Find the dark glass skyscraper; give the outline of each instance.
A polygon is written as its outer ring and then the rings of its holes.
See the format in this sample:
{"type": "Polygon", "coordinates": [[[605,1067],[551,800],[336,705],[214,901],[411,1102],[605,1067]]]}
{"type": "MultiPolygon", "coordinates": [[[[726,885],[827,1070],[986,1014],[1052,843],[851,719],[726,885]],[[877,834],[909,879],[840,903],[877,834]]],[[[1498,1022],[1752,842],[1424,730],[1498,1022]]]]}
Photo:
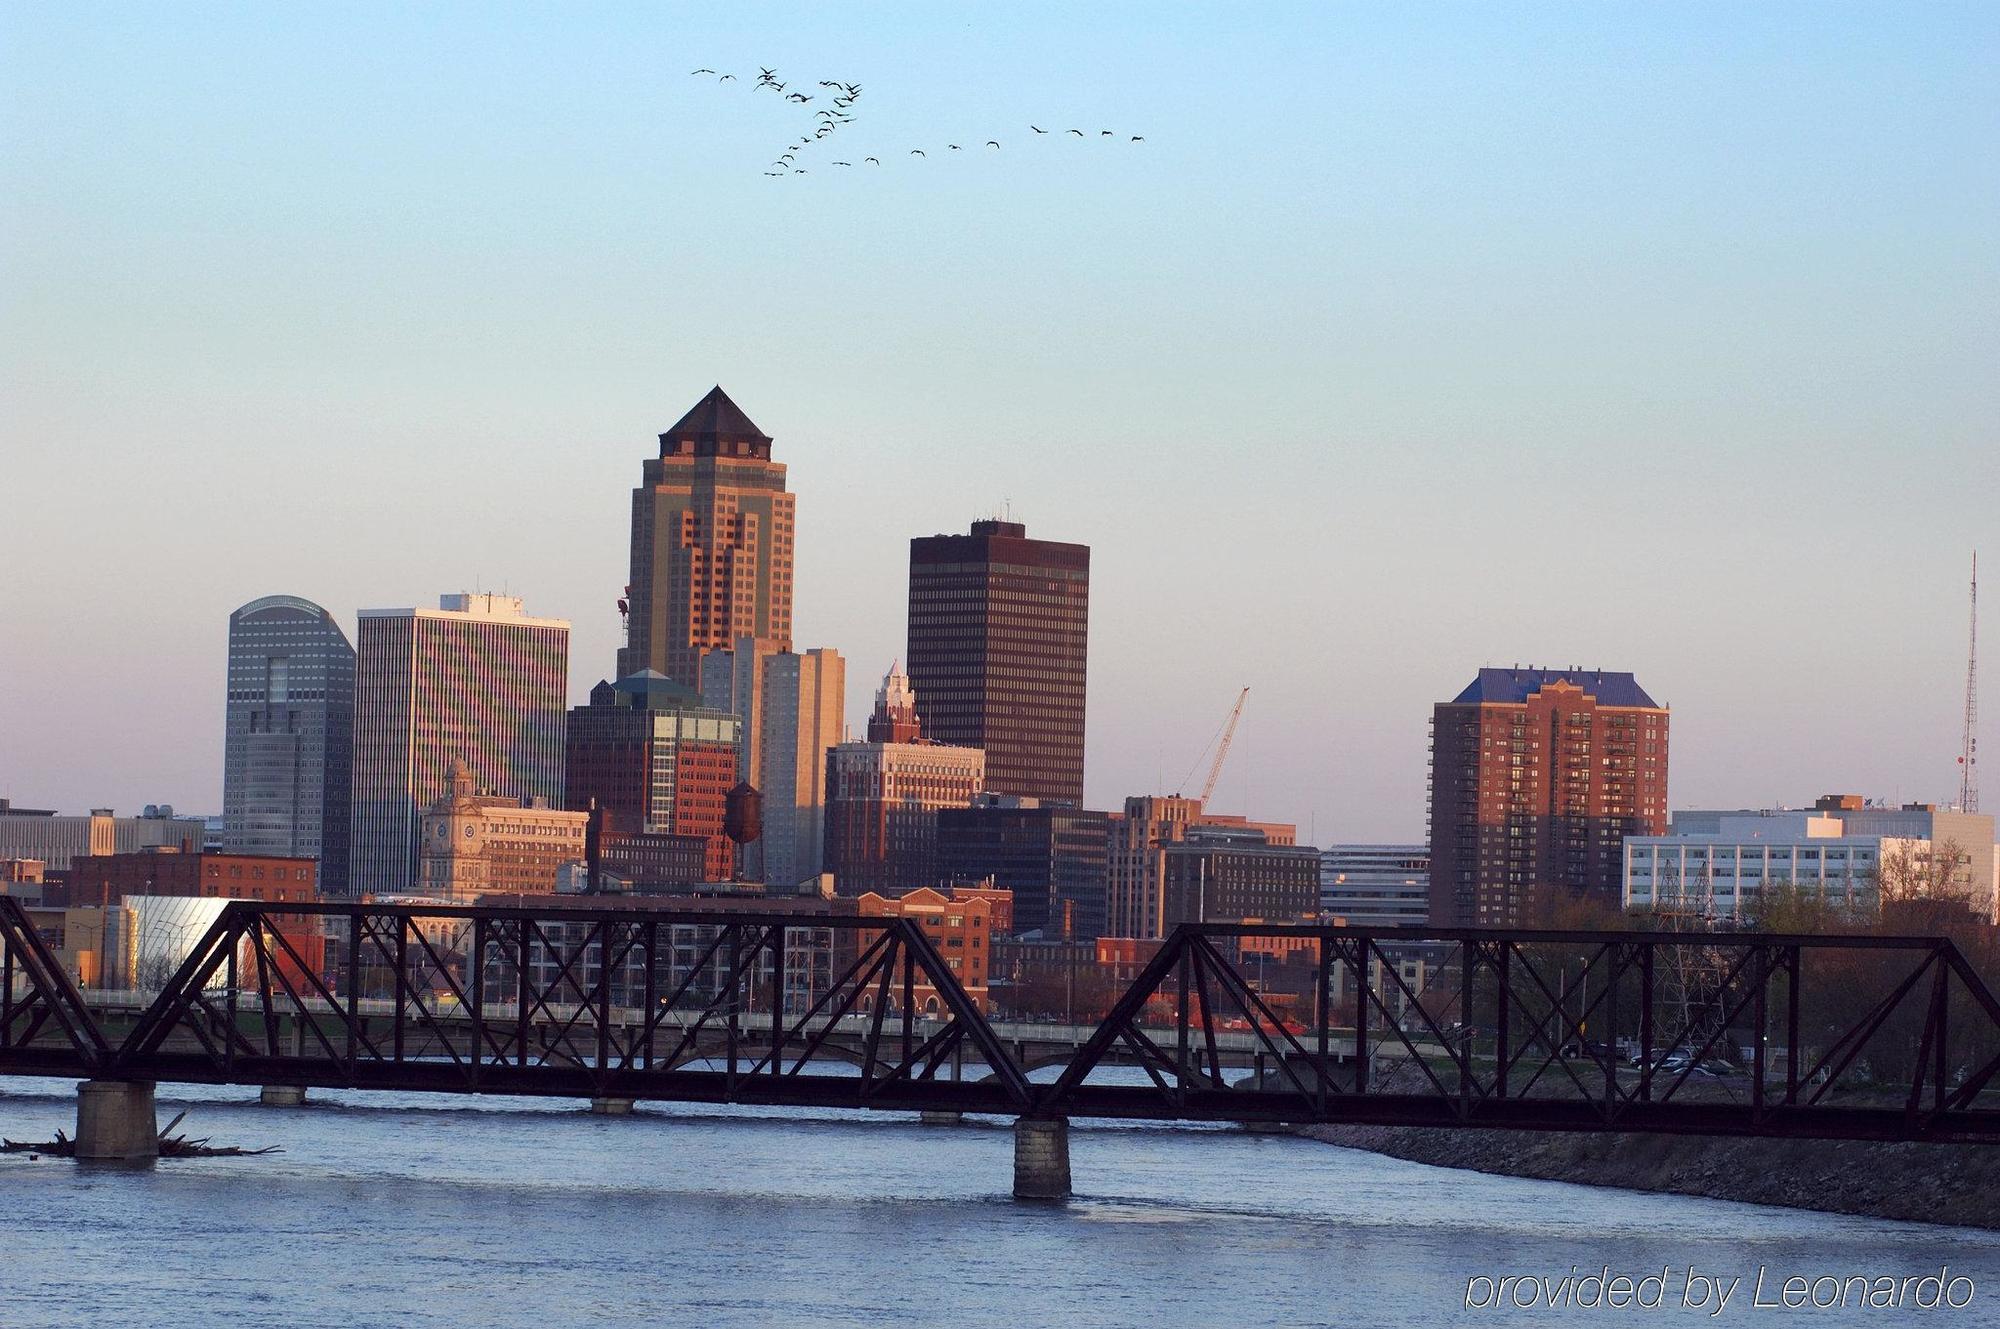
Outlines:
{"type": "Polygon", "coordinates": [[[248,603],[230,615],[226,711],[223,848],[228,852],[318,859],[320,888],[337,893],[344,888],[348,870],[349,796],[356,653],[332,616],[317,604],[292,596],[270,596],[248,603]]]}
{"type": "Polygon", "coordinates": [[[1109,819],[1105,812],[1037,804],[1036,800],[1000,795],[983,795],[968,807],[941,809],[938,813],[939,880],[961,885],[977,885],[986,880],[1013,892],[1013,927],[1018,934],[1038,930],[1048,939],[1092,939],[1104,933],[1109,819]]]}
{"type": "Polygon", "coordinates": [[[907,662],[924,734],[940,742],[982,748],[986,754],[986,787],[990,792],[1079,804],[1083,798],[1089,565],[1089,547],[1027,538],[1021,523],[978,520],[967,535],[936,535],[911,541],[907,662]]]}

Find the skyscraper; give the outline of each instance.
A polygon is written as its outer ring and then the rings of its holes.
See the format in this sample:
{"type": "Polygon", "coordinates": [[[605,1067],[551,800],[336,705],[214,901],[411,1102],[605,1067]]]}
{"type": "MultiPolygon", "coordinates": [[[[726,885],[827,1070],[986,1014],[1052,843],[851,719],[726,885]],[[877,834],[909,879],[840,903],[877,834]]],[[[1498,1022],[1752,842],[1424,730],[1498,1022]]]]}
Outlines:
{"type": "Polygon", "coordinates": [[[741,720],[744,734],[737,773],[763,793],[763,834],[744,848],[747,877],[787,888],[820,874],[823,865],[826,752],[842,738],[845,702],[845,660],[828,647],[798,653],[772,650],[768,644],[745,637],[728,650],[707,653],[701,664],[702,696],[706,705],[733,712],[741,720]]]}
{"type": "Polygon", "coordinates": [[[321,889],[338,894],[346,884],[356,653],[333,617],[316,603],[290,596],[270,596],[252,601],[230,614],[225,719],[223,846],[226,852],[316,859],[321,889]]]}
{"type": "Polygon", "coordinates": [[[525,616],[520,599],[479,593],[441,596],[439,609],[362,610],[359,616],[349,880],[349,893],[406,893],[416,879],[422,812],[451,789],[453,766],[461,761],[479,785],[502,797],[560,803],[563,790],[569,623],[525,616]]]}
{"type": "Polygon", "coordinates": [[[940,809],[966,807],[980,791],[985,759],[978,749],[933,742],[919,733],[909,701],[909,682],[893,667],[878,692],[869,730],[871,741],[836,744],[827,754],[826,805],[826,868],[836,876],[836,890],[848,897],[872,890],[893,894],[916,887],[938,884],[937,817],[940,809]]]}
{"type": "Polygon", "coordinates": [[[1532,922],[1536,903],[1551,892],[1588,893],[1616,908],[1620,899],[1624,836],[1664,834],[1667,824],[1668,710],[1654,701],[1629,673],[1532,668],[1486,668],[1452,701],[1435,705],[1432,729],[1430,923],[1440,926],[1504,926],[1532,922]]]}
{"type": "Polygon", "coordinates": [[[633,493],[627,639],[616,660],[620,678],[651,669],[690,687],[700,687],[699,664],[703,652],[729,648],[743,636],[763,639],[775,650],[790,650],[795,499],[785,489],[786,467],[771,460],[771,442],[717,386],[660,438],[660,456],[644,463],[642,483],[633,493]]]}
{"type": "Polygon", "coordinates": [[[967,535],[940,535],[912,539],[908,611],[908,667],[925,733],[937,741],[981,748],[986,752],[988,788],[994,792],[1079,804],[1083,798],[1089,565],[1089,547],[1027,538],[1023,523],[978,520],[967,535]]]}

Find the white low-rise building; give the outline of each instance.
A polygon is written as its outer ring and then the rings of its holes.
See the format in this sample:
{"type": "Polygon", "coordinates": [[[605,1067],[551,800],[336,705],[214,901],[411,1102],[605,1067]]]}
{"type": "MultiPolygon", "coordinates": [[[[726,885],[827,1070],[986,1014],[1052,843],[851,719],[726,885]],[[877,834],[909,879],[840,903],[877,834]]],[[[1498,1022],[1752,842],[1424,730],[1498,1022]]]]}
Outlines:
{"type": "Polygon", "coordinates": [[[1882,864],[1907,860],[1923,871],[1943,845],[1953,846],[1958,861],[1949,868],[1950,888],[1991,919],[2000,901],[1992,818],[1919,806],[1875,807],[1851,796],[1829,796],[1810,810],[1687,811],[1674,814],[1668,836],[1627,837],[1623,846],[1622,897],[1628,910],[1688,908],[1705,898],[1717,918],[1741,919],[1768,884],[1789,884],[1843,906],[1875,908],[1882,864]]]}

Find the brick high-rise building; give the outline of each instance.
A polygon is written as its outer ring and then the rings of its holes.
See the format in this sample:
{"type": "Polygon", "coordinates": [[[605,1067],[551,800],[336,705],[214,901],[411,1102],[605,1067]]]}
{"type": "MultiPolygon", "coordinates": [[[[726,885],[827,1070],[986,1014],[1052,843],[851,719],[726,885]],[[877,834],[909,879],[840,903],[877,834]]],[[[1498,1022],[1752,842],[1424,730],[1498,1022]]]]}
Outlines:
{"type": "Polygon", "coordinates": [[[1430,922],[1439,926],[1506,926],[1531,922],[1539,896],[1556,889],[1591,894],[1616,908],[1621,895],[1622,843],[1627,835],[1662,835],[1667,827],[1668,710],[1654,701],[1629,673],[1535,668],[1485,668],[1454,700],[1435,706],[1432,727],[1430,922]]]}
{"type": "Polygon", "coordinates": [[[519,599],[480,593],[441,596],[439,609],[362,610],[359,619],[348,893],[408,893],[416,879],[422,814],[450,788],[454,765],[462,761],[480,785],[503,797],[560,802],[564,775],[564,718],[568,680],[568,622],[527,617],[519,599]]]}
{"type": "Polygon", "coordinates": [[[735,714],[703,705],[699,694],[651,670],[612,683],[601,681],[592,689],[589,704],[569,711],[566,794],[569,809],[584,811],[593,799],[604,813],[606,837],[646,834],[701,837],[706,845],[706,881],[726,881],[734,870],[734,848],[723,832],[727,792],[737,782],[742,723],[735,714]]]}
{"type": "Polygon", "coordinates": [[[1027,538],[1024,524],[1005,521],[977,521],[966,535],[939,535],[911,540],[907,659],[925,734],[938,741],[985,750],[987,788],[995,792],[1080,805],[1083,798],[1089,565],[1089,547],[1027,538]]]}
{"type": "Polygon", "coordinates": [[[644,463],[642,484],[633,492],[627,643],[617,654],[618,675],[627,678],[649,668],[691,688],[700,688],[700,659],[704,652],[731,648],[742,637],[760,638],[777,652],[790,649],[795,497],[786,492],[786,467],[771,460],[772,443],[717,386],[660,438],[660,456],[644,463]]]}
{"type": "Polygon", "coordinates": [[[826,805],[826,868],[836,876],[836,889],[845,897],[876,891],[892,894],[938,883],[937,824],[939,809],[966,807],[981,790],[985,758],[978,749],[935,742],[899,722],[899,710],[910,686],[899,670],[893,668],[878,691],[870,733],[898,733],[901,738],[837,744],[827,752],[826,805]]]}
{"type": "Polygon", "coordinates": [[[312,602],[289,596],[268,596],[240,607],[229,618],[224,779],[223,848],[230,853],[312,857],[320,863],[319,885],[333,894],[344,889],[347,873],[356,652],[330,613],[312,602]]]}

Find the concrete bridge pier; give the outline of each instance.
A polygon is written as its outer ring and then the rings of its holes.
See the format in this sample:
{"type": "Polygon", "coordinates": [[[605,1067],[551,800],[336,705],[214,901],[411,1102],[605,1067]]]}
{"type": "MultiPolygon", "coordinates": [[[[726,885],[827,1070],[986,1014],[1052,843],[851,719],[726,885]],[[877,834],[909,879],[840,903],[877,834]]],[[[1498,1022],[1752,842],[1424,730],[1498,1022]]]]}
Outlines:
{"type": "Polygon", "coordinates": [[[632,1115],[636,1105],[636,1100],[629,1098],[599,1097],[590,1099],[589,1112],[593,1115],[618,1116],[632,1115]]]}
{"type": "Polygon", "coordinates": [[[155,1112],[155,1084],[147,1081],[88,1080],[78,1085],[76,1145],[76,1157],[81,1160],[112,1161],[150,1160],[158,1157],[158,1129],[155,1112]]]}
{"type": "Polygon", "coordinates": [[[1068,1119],[1063,1117],[1039,1118],[1021,1117],[1015,1122],[1014,1171],[1013,1196],[1021,1200],[1067,1200],[1071,1195],[1071,1174],[1068,1139],[1068,1119]]]}
{"type": "Polygon", "coordinates": [[[302,1106],[306,1101],[307,1091],[304,1086],[278,1085],[264,1085],[260,1091],[260,1104],[267,1106],[290,1107],[302,1106]]]}

